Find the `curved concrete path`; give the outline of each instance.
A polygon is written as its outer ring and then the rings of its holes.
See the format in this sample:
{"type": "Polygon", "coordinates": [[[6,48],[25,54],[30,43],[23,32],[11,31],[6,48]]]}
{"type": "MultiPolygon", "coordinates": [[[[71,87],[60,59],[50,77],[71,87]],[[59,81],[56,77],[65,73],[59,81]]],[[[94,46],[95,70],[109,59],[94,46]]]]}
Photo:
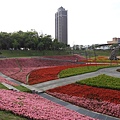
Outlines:
{"type": "Polygon", "coordinates": [[[76,81],[88,78],[97,76],[101,74],[105,74],[110,76],[119,77],[120,79],[120,72],[118,72],[115,70],[119,68],[120,70],[120,67],[113,67],[111,68],[107,68],[101,69],[95,72],[88,73],[75,76],[64,78],[59,79],[46,82],[32,85],[34,87],[41,90],[42,91],[46,91],[46,90],[60,86],[66,85],[72,83],[76,82],[76,81]]]}
{"type": "MultiPolygon", "coordinates": [[[[84,79],[91,77],[93,77],[101,74],[105,74],[110,76],[119,77],[120,79],[120,72],[117,72],[116,69],[120,68],[120,67],[116,67],[112,68],[106,68],[99,70],[95,72],[88,73],[75,76],[64,78],[56,80],[54,80],[42,83],[37,84],[30,86],[31,85],[26,85],[24,84],[24,86],[28,87],[29,90],[31,87],[31,91],[34,88],[38,90],[38,94],[43,97],[47,99],[63,106],[67,108],[75,111],[81,114],[92,117],[93,118],[95,118],[101,120],[120,120],[120,118],[113,117],[103,114],[91,111],[78,106],[72,104],[59,99],[45,93],[43,92],[46,90],[60,86],[65,85],[76,82],[76,81],[84,79]]],[[[5,77],[7,79],[20,85],[23,85],[23,84],[2,74],[1,72],[0,75],[0,76],[5,77]]]]}
{"type": "MultiPolygon", "coordinates": [[[[64,78],[57,80],[50,81],[34,85],[31,85],[41,90],[42,91],[49,90],[47,89],[54,88],[60,86],[65,85],[76,82],[77,80],[81,80],[83,79],[97,76],[101,74],[105,74],[110,76],[119,77],[120,79],[120,72],[118,72],[115,70],[119,68],[120,70],[120,67],[115,67],[111,68],[107,68],[101,69],[95,72],[88,73],[75,76],[64,78]]],[[[54,97],[45,93],[39,93],[39,95],[56,103],[66,107],[67,108],[75,111],[81,114],[89,116],[93,118],[95,118],[101,120],[120,120],[119,118],[114,117],[103,114],[88,110],[83,108],[69,103],[54,97]]]]}

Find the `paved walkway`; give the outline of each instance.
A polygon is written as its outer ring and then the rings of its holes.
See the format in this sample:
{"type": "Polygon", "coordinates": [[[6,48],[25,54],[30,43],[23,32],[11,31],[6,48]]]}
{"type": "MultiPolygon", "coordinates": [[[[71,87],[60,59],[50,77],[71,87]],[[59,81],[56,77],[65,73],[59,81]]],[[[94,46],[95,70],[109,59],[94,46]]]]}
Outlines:
{"type": "MultiPolygon", "coordinates": [[[[115,70],[119,68],[120,68],[120,67],[116,67],[112,68],[107,68],[99,70],[96,72],[88,73],[80,75],[64,78],[57,80],[50,81],[42,83],[37,84],[30,86],[26,85],[28,86],[25,86],[32,90],[38,90],[38,94],[43,97],[56,103],[66,107],[67,108],[75,111],[80,113],[81,114],[89,116],[93,118],[96,118],[100,120],[120,120],[119,118],[112,117],[110,116],[95,112],[82,108],[64,101],[54,97],[45,93],[44,91],[50,89],[50,88],[54,88],[60,86],[65,85],[76,82],[76,81],[91,77],[98,76],[96,75],[104,74],[116,77],[119,77],[120,79],[120,73],[115,70]]],[[[24,86],[24,84],[14,80],[15,79],[12,79],[0,73],[0,76],[2,76],[11,81],[24,86]]]]}
{"type": "Polygon", "coordinates": [[[119,77],[120,79],[120,72],[118,72],[115,70],[119,68],[120,70],[120,67],[114,67],[112,68],[107,68],[101,69],[95,72],[88,73],[75,76],[64,78],[59,79],[46,82],[32,85],[32,86],[41,90],[42,91],[46,91],[46,90],[60,86],[66,85],[72,83],[73,83],[79,80],[85,79],[90,77],[94,77],[100,75],[101,74],[105,74],[110,76],[119,77]]]}

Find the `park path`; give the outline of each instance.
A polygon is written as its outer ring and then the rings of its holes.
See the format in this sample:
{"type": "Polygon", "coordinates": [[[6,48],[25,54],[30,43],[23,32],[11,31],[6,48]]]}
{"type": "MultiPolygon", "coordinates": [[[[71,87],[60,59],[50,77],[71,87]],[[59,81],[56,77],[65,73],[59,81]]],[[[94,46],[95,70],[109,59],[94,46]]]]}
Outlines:
{"type": "MultiPolygon", "coordinates": [[[[114,67],[110,68],[107,68],[101,69],[95,72],[88,73],[75,76],[64,78],[56,80],[54,80],[46,82],[33,85],[26,85],[24,84],[29,89],[34,89],[34,88],[40,92],[36,93],[43,97],[47,99],[56,103],[57,104],[59,104],[67,108],[77,112],[84,115],[101,120],[120,120],[119,118],[114,117],[99,113],[89,110],[86,109],[72,104],[64,101],[52,96],[47,94],[47,93],[43,92],[46,90],[60,86],[65,85],[76,82],[76,81],[91,77],[93,77],[101,74],[105,74],[110,76],[119,77],[120,79],[120,72],[117,72],[116,69],[120,68],[120,67],[114,67]]],[[[1,72],[0,75],[1,76],[7,79],[20,85],[21,85],[24,83],[21,83],[4,75],[1,72]]]]}
{"type": "Polygon", "coordinates": [[[107,68],[101,69],[95,72],[87,73],[83,74],[70,77],[64,78],[59,79],[45,82],[37,84],[31,85],[31,86],[41,90],[41,91],[45,91],[49,89],[55,88],[56,87],[65,85],[76,82],[76,81],[88,78],[97,76],[101,74],[105,74],[111,76],[120,78],[120,72],[117,72],[116,69],[120,69],[120,67],[113,67],[111,68],[107,68]]]}
{"type": "Polygon", "coordinates": [[[46,90],[60,86],[66,85],[72,83],[76,82],[76,81],[91,77],[93,77],[97,76],[101,74],[105,74],[111,76],[117,77],[120,78],[120,72],[117,72],[116,69],[120,69],[120,67],[114,67],[110,68],[107,68],[101,69],[95,72],[88,73],[75,76],[64,78],[56,80],[54,80],[46,82],[33,85],[32,86],[40,90],[41,92],[42,90],[42,92],[38,94],[43,97],[56,103],[66,107],[67,108],[75,111],[81,114],[94,118],[101,120],[120,120],[119,118],[114,117],[99,113],[89,110],[86,109],[72,104],[59,99],[47,94],[47,93],[44,92],[46,90]]]}

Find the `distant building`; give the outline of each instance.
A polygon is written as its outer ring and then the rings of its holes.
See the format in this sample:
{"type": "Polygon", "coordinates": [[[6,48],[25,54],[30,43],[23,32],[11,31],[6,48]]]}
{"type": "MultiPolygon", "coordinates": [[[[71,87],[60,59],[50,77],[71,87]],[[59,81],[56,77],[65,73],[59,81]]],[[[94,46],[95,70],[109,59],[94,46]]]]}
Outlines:
{"type": "Polygon", "coordinates": [[[118,38],[114,37],[112,41],[107,41],[108,44],[115,44],[120,43],[120,38],[118,38]]]}
{"type": "Polygon", "coordinates": [[[58,42],[61,42],[65,44],[68,44],[68,39],[67,41],[68,37],[67,24],[67,9],[66,11],[63,7],[59,7],[61,8],[58,8],[58,10],[55,14],[55,38],[58,39],[58,42]]]}

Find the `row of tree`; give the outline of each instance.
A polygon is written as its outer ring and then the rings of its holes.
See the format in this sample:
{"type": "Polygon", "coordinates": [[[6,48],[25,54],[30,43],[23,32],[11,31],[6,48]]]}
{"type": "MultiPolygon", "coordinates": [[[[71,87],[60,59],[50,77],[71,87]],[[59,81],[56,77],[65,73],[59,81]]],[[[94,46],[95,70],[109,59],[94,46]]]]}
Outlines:
{"type": "Polygon", "coordinates": [[[11,49],[15,49],[15,50],[23,48],[27,49],[38,50],[57,50],[67,48],[65,47],[68,46],[63,43],[58,42],[58,40],[56,39],[54,39],[50,36],[52,35],[48,35],[44,34],[46,35],[40,34],[39,36],[39,33],[37,31],[33,30],[25,32],[21,31],[10,33],[4,32],[0,32],[0,49],[5,50],[11,49]]]}

